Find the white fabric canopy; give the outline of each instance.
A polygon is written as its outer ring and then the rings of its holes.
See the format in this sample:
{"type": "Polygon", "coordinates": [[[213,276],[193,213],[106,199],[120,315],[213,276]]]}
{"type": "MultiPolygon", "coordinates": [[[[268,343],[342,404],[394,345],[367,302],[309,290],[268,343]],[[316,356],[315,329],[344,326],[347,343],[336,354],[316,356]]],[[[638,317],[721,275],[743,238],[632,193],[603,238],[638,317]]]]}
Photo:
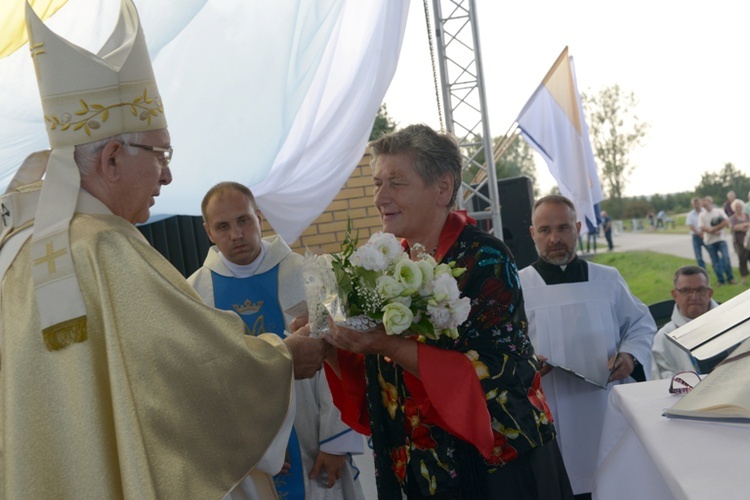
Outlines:
{"type": "MultiPolygon", "coordinates": [[[[215,183],[230,179],[251,186],[267,219],[285,240],[291,244],[333,199],[362,157],[374,119],[396,68],[410,2],[399,0],[279,0],[272,2],[237,0],[134,0],[140,12],[175,151],[172,184],[164,189],[151,214],[199,214],[202,195],[215,183]]],[[[25,46],[0,62],[0,192],[3,191],[27,154],[48,147],[32,61],[25,46]]],[[[97,51],[112,29],[119,6],[117,0],[70,0],[48,23],[55,31],[91,51],[97,51]]]]}

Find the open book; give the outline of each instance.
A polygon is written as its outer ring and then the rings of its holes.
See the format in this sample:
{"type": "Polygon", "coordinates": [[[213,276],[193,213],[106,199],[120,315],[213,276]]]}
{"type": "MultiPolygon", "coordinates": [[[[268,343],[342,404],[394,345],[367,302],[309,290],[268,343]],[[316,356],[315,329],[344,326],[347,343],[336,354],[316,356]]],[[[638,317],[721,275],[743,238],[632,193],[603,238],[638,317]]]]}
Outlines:
{"type": "Polygon", "coordinates": [[[750,336],[750,289],[700,316],[666,335],[668,339],[674,342],[698,360],[706,360],[718,355],[742,342],[750,336]]]}
{"type": "Polygon", "coordinates": [[[669,409],[664,410],[663,415],[672,418],[682,418],[708,420],[729,420],[750,423],[750,364],[750,340],[744,342],[694,388],[669,409]]]}

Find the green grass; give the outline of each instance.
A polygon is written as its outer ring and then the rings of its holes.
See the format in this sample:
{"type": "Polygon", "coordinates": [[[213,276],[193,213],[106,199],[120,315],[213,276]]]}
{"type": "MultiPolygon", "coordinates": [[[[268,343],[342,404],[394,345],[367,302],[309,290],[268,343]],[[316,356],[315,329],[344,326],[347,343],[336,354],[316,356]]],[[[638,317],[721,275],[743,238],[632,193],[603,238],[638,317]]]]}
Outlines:
{"type": "MultiPolygon", "coordinates": [[[[675,270],[684,265],[696,264],[694,260],[648,251],[634,251],[630,252],[600,254],[590,258],[592,262],[616,267],[627,283],[632,293],[647,305],[664,300],[671,299],[672,280],[675,270]]],[[[749,287],[738,284],[715,287],[715,276],[710,266],[708,270],[714,289],[714,299],[722,303],[745,291],[749,287]]],[[[734,274],[739,282],[739,272],[735,267],[734,274]]]]}

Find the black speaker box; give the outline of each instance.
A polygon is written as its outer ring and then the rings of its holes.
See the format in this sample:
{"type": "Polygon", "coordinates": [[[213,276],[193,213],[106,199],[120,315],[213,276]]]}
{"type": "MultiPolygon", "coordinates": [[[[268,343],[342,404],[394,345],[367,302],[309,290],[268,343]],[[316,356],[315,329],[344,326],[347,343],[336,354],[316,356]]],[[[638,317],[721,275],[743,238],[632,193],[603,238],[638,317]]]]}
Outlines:
{"type": "Polygon", "coordinates": [[[197,216],[178,215],[136,226],[154,248],[158,251],[178,269],[185,277],[189,277],[192,273],[202,266],[211,244],[203,227],[202,216],[197,216]]]}
{"type": "MultiPolygon", "coordinates": [[[[497,180],[501,219],[503,228],[503,241],[510,249],[515,259],[517,267],[521,269],[533,263],[538,257],[529,229],[531,225],[531,216],[534,200],[532,180],[527,177],[522,176],[497,180]]],[[[488,209],[489,203],[475,196],[472,200],[472,209],[477,213],[488,209]]],[[[490,219],[478,221],[478,225],[488,231],[492,231],[492,223],[490,219]]],[[[478,191],[489,198],[488,188],[486,184],[478,191]]]]}

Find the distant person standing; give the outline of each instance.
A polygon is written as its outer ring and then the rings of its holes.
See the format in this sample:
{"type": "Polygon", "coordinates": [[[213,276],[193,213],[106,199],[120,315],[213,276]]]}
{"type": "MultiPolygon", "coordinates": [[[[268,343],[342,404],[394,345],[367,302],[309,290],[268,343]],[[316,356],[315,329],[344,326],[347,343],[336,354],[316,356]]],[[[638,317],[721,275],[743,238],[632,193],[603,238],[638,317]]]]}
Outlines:
{"type": "Polygon", "coordinates": [[[726,196],[726,200],[723,206],[723,209],[727,217],[731,217],[734,213],[734,209],[733,209],[732,205],[736,198],[736,193],[731,189],[726,196]]]}
{"type": "Polygon", "coordinates": [[[664,228],[665,226],[666,213],[664,210],[660,210],[657,214],[657,220],[656,227],[659,228],[659,227],[664,228]]]}
{"type": "Polygon", "coordinates": [[[608,246],[608,251],[613,251],[614,247],[612,237],[612,220],[606,211],[601,211],[602,220],[601,224],[608,246]]]}
{"type": "Polygon", "coordinates": [[[729,224],[732,236],[733,244],[739,260],[739,270],[741,278],[741,282],[744,286],[747,282],[748,270],[748,260],[750,256],[750,252],[744,245],[746,235],[750,227],[750,216],[745,211],[745,203],[736,198],[732,204],[733,215],[729,217],[729,224]]]}
{"type": "Polygon", "coordinates": [[[704,236],[703,232],[700,228],[699,221],[699,216],[703,210],[701,199],[695,196],[692,201],[693,210],[689,212],[686,218],[686,225],[690,228],[692,243],[697,263],[701,268],[706,269],[705,262],[702,255],[702,250],[704,247],[704,236]]]}
{"type": "Polygon", "coordinates": [[[727,244],[723,237],[723,229],[729,225],[728,218],[724,211],[715,207],[711,196],[706,196],[701,200],[705,211],[699,215],[699,225],[704,234],[704,243],[709,253],[718,281],[718,286],[722,286],[726,283],[732,284],[736,284],[733,274],[727,244]]]}
{"type": "Polygon", "coordinates": [[[587,254],[591,252],[591,244],[593,240],[593,250],[595,254],[597,251],[597,240],[599,232],[599,220],[595,226],[586,216],[585,220],[588,232],[587,235],[586,250],[587,254]]]}

